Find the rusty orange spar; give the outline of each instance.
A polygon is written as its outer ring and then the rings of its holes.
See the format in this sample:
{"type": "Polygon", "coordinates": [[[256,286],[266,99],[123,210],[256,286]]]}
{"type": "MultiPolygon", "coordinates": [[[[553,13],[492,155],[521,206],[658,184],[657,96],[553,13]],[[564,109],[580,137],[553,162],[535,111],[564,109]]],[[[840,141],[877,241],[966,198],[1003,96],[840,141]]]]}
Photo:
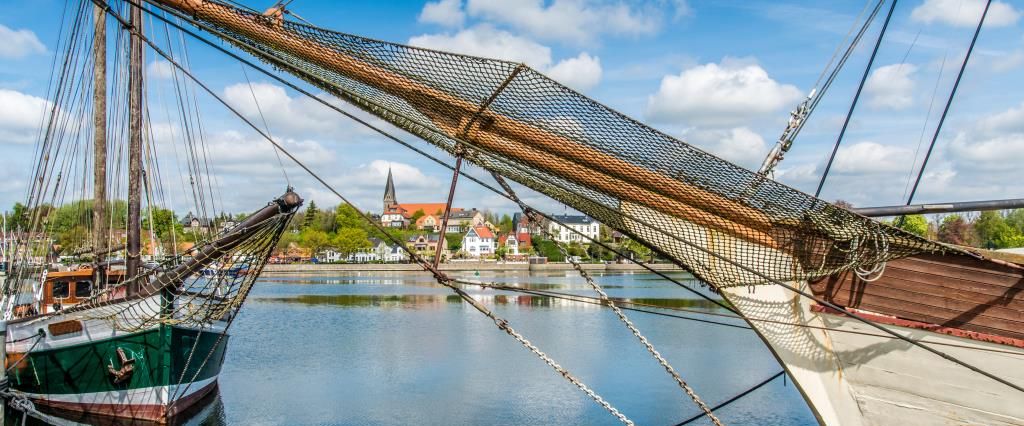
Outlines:
{"type": "Polygon", "coordinates": [[[402,98],[431,120],[447,136],[572,181],[685,220],[759,244],[771,247],[779,245],[768,232],[773,225],[766,215],[748,206],[597,150],[587,145],[489,110],[479,111],[479,105],[353,57],[309,38],[284,30],[269,19],[258,15],[244,14],[224,5],[202,0],[150,0],[173,8],[204,21],[227,28],[257,42],[281,50],[365,84],[402,98]],[[658,188],[657,192],[644,188],[658,188]]]}

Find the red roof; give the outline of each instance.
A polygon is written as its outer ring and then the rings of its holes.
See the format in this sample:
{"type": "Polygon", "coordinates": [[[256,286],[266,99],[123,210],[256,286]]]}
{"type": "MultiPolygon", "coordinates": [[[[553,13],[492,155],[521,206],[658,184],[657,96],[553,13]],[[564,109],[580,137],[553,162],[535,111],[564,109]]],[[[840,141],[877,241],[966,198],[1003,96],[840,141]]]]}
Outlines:
{"type": "Polygon", "coordinates": [[[484,226],[477,226],[473,228],[478,236],[481,238],[489,238],[493,239],[494,235],[488,227],[484,226]]]}
{"type": "MultiPolygon", "coordinates": [[[[408,219],[411,216],[420,209],[427,215],[440,215],[444,210],[446,206],[446,203],[409,203],[405,204],[398,204],[396,210],[408,219]]],[[[454,207],[450,210],[453,212],[460,211],[463,209],[454,207]]]]}

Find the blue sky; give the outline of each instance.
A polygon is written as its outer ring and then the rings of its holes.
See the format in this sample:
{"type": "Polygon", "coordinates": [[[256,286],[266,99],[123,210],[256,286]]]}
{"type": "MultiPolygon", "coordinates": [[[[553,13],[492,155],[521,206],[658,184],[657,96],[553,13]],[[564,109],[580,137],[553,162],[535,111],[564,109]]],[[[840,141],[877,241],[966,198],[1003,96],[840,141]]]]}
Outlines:
{"type": "MultiPolygon", "coordinates": [[[[749,168],[756,168],[783,128],[789,112],[805,96],[865,5],[859,1],[764,1],[466,0],[369,2],[296,0],[290,6],[291,11],[322,27],[395,42],[521,61],[616,109],[711,152],[749,168]]],[[[897,8],[864,93],[822,196],[828,200],[846,199],[860,206],[903,203],[909,175],[916,172],[927,143],[981,12],[982,0],[901,0],[897,8]]],[[[1017,175],[1024,158],[1024,38],[1021,3],[995,1],[916,197],[920,202],[1024,197],[1017,175]]],[[[259,121],[255,97],[273,135],[365,209],[378,211],[387,167],[393,168],[400,202],[443,201],[450,175],[396,144],[388,142],[249,69],[250,87],[239,63],[197,43],[188,42],[194,72],[240,110],[259,121]]],[[[20,1],[4,0],[5,12],[0,18],[0,146],[12,161],[0,171],[0,206],[24,199],[36,126],[42,108],[64,0],[20,1]]],[[[199,99],[223,209],[233,212],[251,210],[281,192],[285,184],[270,146],[207,95],[199,99]]],[[[780,167],[777,180],[812,193],[860,78],[881,22],[880,16],[780,167]]],[[[173,151],[175,120],[155,100],[169,93],[168,67],[152,52],[147,52],[151,116],[159,147],[173,151]]],[[[511,212],[513,206],[463,180],[455,204],[511,212]]],[[[168,204],[180,211],[188,210],[173,154],[160,157],[166,188],[177,193],[168,204]]],[[[339,202],[290,165],[287,172],[299,193],[323,206],[339,202]]],[[[565,208],[532,193],[529,200],[560,214],[565,208]]],[[[258,10],[270,6],[271,1],[244,1],[258,10]]]]}

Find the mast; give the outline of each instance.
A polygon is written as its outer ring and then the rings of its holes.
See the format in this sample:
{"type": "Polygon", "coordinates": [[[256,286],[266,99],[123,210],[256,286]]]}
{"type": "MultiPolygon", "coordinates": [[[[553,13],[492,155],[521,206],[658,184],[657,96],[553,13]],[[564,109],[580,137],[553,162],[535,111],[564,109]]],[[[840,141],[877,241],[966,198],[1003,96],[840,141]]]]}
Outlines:
{"type": "MultiPolygon", "coordinates": [[[[94,5],[94,18],[95,22],[93,46],[93,61],[94,69],[93,92],[94,158],[94,188],[92,220],[93,226],[93,245],[94,261],[97,265],[102,261],[105,253],[109,236],[106,208],[106,164],[107,160],[106,145],[106,106],[107,102],[106,93],[106,36],[105,11],[98,5],[94,5]]],[[[99,268],[97,268],[97,284],[101,284],[99,268]]]]}
{"type": "MultiPolygon", "coordinates": [[[[143,75],[144,45],[138,34],[141,30],[143,21],[141,8],[130,4],[130,23],[133,30],[130,40],[129,65],[129,124],[128,213],[126,255],[126,277],[135,277],[139,272],[141,250],[141,197],[142,183],[141,179],[142,169],[143,75]]],[[[138,292],[139,285],[138,281],[132,281],[127,290],[130,295],[138,292]]]]}

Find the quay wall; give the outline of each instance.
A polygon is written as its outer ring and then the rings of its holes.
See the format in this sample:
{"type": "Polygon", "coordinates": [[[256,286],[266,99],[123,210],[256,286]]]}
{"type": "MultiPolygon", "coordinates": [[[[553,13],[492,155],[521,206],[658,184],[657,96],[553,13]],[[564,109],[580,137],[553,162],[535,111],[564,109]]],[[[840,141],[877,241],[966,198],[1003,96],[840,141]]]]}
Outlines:
{"type": "MultiPolygon", "coordinates": [[[[262,272],[266,275],[315,274],[343,272],[372,272],[376,271],[395,272],[423,272],[422,268],[415,264],[351,264],[340,263],[336,264],[267,264],[262,272]]],[[[479,271],[502,272],[533,272],[564,271],[573,270],[572,264],[567,263],[555,263],[539,264],[484,262],[453,262],[439,265],[442,271],[479,271]]],[[[647,272],[644,267],[632,263],[618,264],[581,264],[586,271],[602,272],[647,272]]],[[[660,271],[683,271],[679,267],[673,264],[649,264],[654,269],[660,271]]]]}

